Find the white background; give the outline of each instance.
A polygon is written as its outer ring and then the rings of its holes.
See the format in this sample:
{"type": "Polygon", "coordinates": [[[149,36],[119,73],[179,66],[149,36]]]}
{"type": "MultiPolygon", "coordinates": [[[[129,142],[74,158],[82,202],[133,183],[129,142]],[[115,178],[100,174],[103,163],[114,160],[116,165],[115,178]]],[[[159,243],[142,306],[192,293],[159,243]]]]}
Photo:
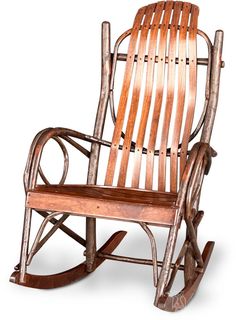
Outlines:
{"type": "MultiPolygon", "coordinates": [[[[22,0],[0,0],[0,98],[1,116],[0,121],[1,171],[1,213],[0,242],[1,246],[0,285],[0,319],[21,319],[78,318],[119,319],[131,317],[137,319],[166,319],[173,318],[192,319],[222,317],[235,314],[234,298],[235,274],[235,170],[235,91],[234,87],[235,75],[234,21],[235,17],[234,1],[194,1],[201,8],[200,13],[199,27],[207,32],[213,41],[214,31],[220,28],[225,31],[225,42],[223,58],[226,62],[226,67],[222,72],[220,99],[212,141],[212,145],[218,152],[218,157],[214,159],[210,175],[206,178],[201,206],[205,211],[205,216],[199,231],[201,248],[207,240],[216,240],[216,245],[209,266],[198,291],[192,302],[182,311],[172,315],[155,308],[153,302],[155,291],[152,284],[151,268],[133,265],[107,262],[86,279],[66,287],[52,290],[38,290],[12,285],[8,280],[14,265],[18,262],[23,218],[24,194],[22,183],[22,174],[30,144],[35,134],[43,128],[50,126],[60,126],[69,127],[92,135],[93,126],[100,86],[100,22],[107,20],[112,21],[112,35],[113,43],[119,34],[130,27],[137,9],[149,2],[144,0],[128,1],[123,0],[115,1],[102,0],[98,1],[22,0]]],[[[58,232],[53,239],[39,254],[32,264],[35,272],[54,272],[71,267],[82,260],[83,249],[73,241],[58,232]]],[[[149,243],[145,235],[138,227],[130,224],[98,221],[98,241],[101,245],[113,232],[121,228],[130,231],[130,235],[117,251],[119,253],[150,257],[149,243]]],[[[86,163],[81,160],[78,165],[78,177],[85,177],[86,163]]],[[[75,227],[84,234],[83,219],[71,220],[75,227]]],[[[164,231],[157,234],[164,237],[164,231]]],[[[35,223],[41,221],[37,216],[35,223]]]]}

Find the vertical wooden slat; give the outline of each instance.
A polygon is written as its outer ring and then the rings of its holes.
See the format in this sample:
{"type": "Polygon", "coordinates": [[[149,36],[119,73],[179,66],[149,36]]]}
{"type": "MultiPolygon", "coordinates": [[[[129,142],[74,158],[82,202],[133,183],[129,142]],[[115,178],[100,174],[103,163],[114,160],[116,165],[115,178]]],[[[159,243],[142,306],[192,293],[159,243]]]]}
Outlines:
{"type": "Polygon", "coordinates": [[[177,185],[178,163],[178,146],[180,138],[180,134],[182,125],[182,121],[184,109],[186,89],[186,43],[187,31],[189,16],[191,9],[191,4],[187,3],[184,3],[183,6],[181,21],[179,35],[179,49],[178,80],[178,89],[177,108],[176,112],[175,119],[173,134],[171,149],[170,170],[170,192],[177,192],[177,185]]]}
{"type": "Polygon", "coordinates": [[[135,19],[132,30],[128,51],[128,59],[126,65],[124,76],[124,79],[122,87],[118,109],[117,118],[112,140],[112,144],[109,157],[106,175],[105,181],[105,185],[112,185],[114,176],[115,168],[117,160],[118,150],[120,140],[125,114],[128,97],[132,76],[133,69],[134,63],[134,59],[139,31],[146,9],[146,7],[142,7],[138,12],[135,19]]]}
{"type": "Polygon", "coordinates": [[[154,16],[150,33],[150,39],[148,53],[147,71],[144,97],[142,110],[140,122],[137,137],[135,150],[133,174],[132,179],[132,188],[138,188],[139,184],[141,167],[142,152],[147,123],[151,102],[152,96],[154,75],[155,65],[155,60],[157,44],[157,37],[159,28],[158,28],[164,7],[164,1],[157,4],[154,16]]]}
{"type": "Polygon", "coordinates": [[[194,114],[196,99],[197,64],[196,43],[198,12],[198,7],[182,1],[162,1],[142,8],[137,13],[131,33],[123,82],[118,108],[117,119],[114,131],[106,175],[105,185],[112,185],[114,177],[118,155],[118,150],[125,119],[128,112],[125,134],[118,179],[118,186],[125,186],[130,154],[130,148],[135,126],[137,125],[138,130],[135,148],[132,178],[132,188],[139,188],[142,159],[145,135],[148,134],[148,138],[145,185],[145,189],[153,189],[154,153],[156,146],[157,134],[161,134],[158,169],[158,191],[167,191],[167,148],[170,140],[170,191],[176,192],[178,185],[178,173],[182,174],[186,161],[189,137],[190,137],[194,114]],[[147,132],[147,122],[152,115],[150,132],[147,132]],[[141,118],[136,125],[139,106],[141,109],[141,118]],[[180,166],[178,162],[179,143],[182,143],[180,155],[180,166]],[[141,104],[140,100],[143,85],[145,93],[141,104]],[[163,123],[161,128],[159,121],[163,111],[163,123]],[[167,87],[165,91],[165,75],[167,71],[167,87]],[[154,100],[153,114],[150,113],[153,98],[154,100]],[[146,70],[144,68],[144,61],[148,62],[146,70]],[[176,50],[177,52],[178,63],[176,66],[176,50]],[[147,60],[145,57],[147,45],[147,60]],[[134,68],[136,52],[136,67],[134,68]],[[166,55],[169,59],[166,65],[166,55]],[[185,122],[182,121],[186,113],[185,122]],[[145,71],[145,84],[143,81],[145,71]],[[131,96],[131,102],[127,103],[131,96]],[[173,131],[171,128],[173,120],[173,131]],[[164,98],[164,91],[167,96],[164,98]],[[155,60],[158,55],[158,61],[155,60]]]}
{"type": "Polygon", "coordinates": [[[139,102],[143,76],[144,64],[144,60],[145,56],[148,37],[149,30],[156,4],[155,3],[147,7],[145,18],[142,27],[139,44],[136,69],[135,74],[130,111],[129,113],[123,146],[119,175],[118,180],[118,186],[122,187],[125,186],[128,164],[130,152],[131,141],[133,133],[139,102]]]}
{"type": "Polygon", "coordinates": [[[177,36],[178,27],[180,16],[181,11],[183,4],[182,2],[175,2],[174,9],[170,29],[170,35],[169,46],[168,59],[169,63],[168,64],[167,87],[167,95],[163,125],[161,139],[160,153],[159,158],[158,181],[158,191],[165,191],[166,185],[166,153],[170,124],[171,116],[173,107],[175,87],[175,77],[176,71],[175,73],[176,68],[175,61],[176,56],[177,36]]]}
{"type": "Polygon", "coordinates": [[[169,23],[174,2],[169,0],[166,4],[164,14],[160,28],[160,38],[158,56],[157,77],[155,98],[153,114],[151,124],[151,129],[149,138],[147,155],[146,168],[146,174],[145,189],[152,189],[153,183],[154,158],[154,153],[157,134],[158,127],[161,108],[163,96],[165,69],[166,46],[168,30],[169,23]]]}
{"type": "Polygon", "coordinates": [[[196,94],[197,86],[196,88],[197,80],[197,49],[196,44],[197,30],[197,26],[199,10],[196,6],[192,5],[191,13],[191,17],[189,29],[188,49],[189,53],[189,87],[188,106],[185,124],[181,150],[180,161],[180,177],[182,176],[186,161],[187,157],[187,152],[189,139],[191,132],[195,108],[196,98],[196,94]]]}

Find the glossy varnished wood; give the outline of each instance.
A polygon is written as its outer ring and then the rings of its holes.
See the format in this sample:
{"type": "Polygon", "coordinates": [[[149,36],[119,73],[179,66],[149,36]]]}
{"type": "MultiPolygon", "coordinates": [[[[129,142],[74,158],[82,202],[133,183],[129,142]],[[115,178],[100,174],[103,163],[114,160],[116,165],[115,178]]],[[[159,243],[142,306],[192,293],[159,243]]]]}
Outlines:
{"type": "Polygon", "coordinates": [[[167,1],[147,6],[144,11],[139,11],[130,34],[129,50],[133,49],[126,55],[126,70],[124,74],[124,80],[120,99],[106,175],[105,184],[123,186],[127,186],[127,172],[129,164],[133,171],[131,186],[137,188],[140,184],[141,167],[145,165],[142,160],[144,139],[147,138],[147,146],[145,188],[151,190],[157,182],[159,192],[170,188],[172,192],[177,192],[187,157],[188,147],[194,115],[197,83],[196,72],[197,60],[196,51],[198,7],[186,2],[167,1]],[[155,157],[156,144],[159,136],[161,136],[158,170],[158,177],[154,177],[155,157]],[[117,163],[119,144],[123,134],[122,127],[125,133],[121,156],[121,162],[119,168],[117,163]],[[166,177],[167,165],[168,142],[170,145],[170,177],[166,177]],[[135,141],[135,154],[133,164],[130,159],[130,151],[132,147],[132,141],[135,141]],[[139,14],[143,14],[143,20],[139,27],[139,41],[137,35],[138,20],[139,14]],[[119,171],[118,182],[114,181],[115,171],[119,171]],[[137,137],[133,136],[135,124],[138,128],[137,137]],[[144,90],[144,99],[140,101],[140,90],[144,90]],[[141,108],[141,118],[137,118],[138,108],[141,108]],[[136,40],[137,54],[134,54],[134,44],[136,40]],[[147,131],[148,117],[150,121],[150,127],[147,131]],[[145,58],[147,64],[145,74],[144,69],[145,58]],[[152,11],[153,17],[151,23],[150,16],[152,11]],[[172,122],[173,130],[169,130],[172,122]],[[153,102],[153,109],[149,109],[153,102]],[[127,100],[129,95],[132,101],[127,100]],[[160,117],[163,112],[163,121],[160,117]],[[134,67],[133,61],[137,61],[134,67]],[[131,80],[134,76],[133,84],[131,80]],[[176,75],[178,79],[176,84],[176,75]],[[125,121],[128,112],[127,120],[125,121]],[[156,80],[154,85],[155,76],[156,80]]]}
{"type": "Polygon", "coordinates": [[[187,28],[189,17],[191,10],[191,5],[188,3],[184,3],[183,6],[181,20],[180,25],[178,54],[179,58],[178,73],[178,87],[177,104],[177,108],[175,118],[174,127],[171,146],[171,158],[170,163],[171,161],[170,172],[170,190],[173,192],[177,191],[178,177],[178,149],[181,131],[184,109],[185,98],[186,90],[186,48],[187,28]]]}
{"type": "Polygon", "coordinates": [[[122,90],[120,97],[118,112],[117,117],[117,123],[114,130],[112,141],[111,149],[108,164],[107,171],[105,181],[105,185],[112,185],[114,176],[117,158],[118,154],[118,150],[125,114],[129,91],[131,83],[134,64],[134,59],[136,51],[136,47],[140,28],[144,15],[146,11],[146,7],[142,7],[138,12],[135,18],[132,30],[128,51],[128,60],[126,64],[126,67],[124,75],[124,79],[123,83],[122,90]]]}
{"type": "Polygon", "coordinates": [[[171,117],[173,106],[174,101],[175,85],[175,80],[176,70],[175,61],[176,53],[177,39],[178,25],[183,4],[180,2],[175,2],[174,9],[171,24],[170,31],[170,35],[168,57],[168,66],[167,87],[168,85],[167,91],[167,95],[163,125],[161,136],[161,142],[159,159],[158,182],[158,189],[161,191],[165,191],[166,185],[166,163],[168,138],[170,126],[171,117]]]}
{"type": "Polygon", "coordinates": [[[169,226],[173,224],[175,219],[177,194],[171,193],[167,193],[151,192],[132,189],[118,188],[113,188],[94,186],[79,185],[47,186],[44,185],[36,187],[34,191],[28,192],[27,196],[26,207],[41,210],[46,210],[71,213],[76,215],[130,221],[137,221],[163,225],[164,226],[169,226]]]}
{"type": "Polygon", "coordinates": [[[155,14],[152,22],[152,26],[150,32],[150,40],[148,52],[147,70],[144,99],[142,110],[141,118],[138,131],[135,149],[135,156],[133,172],[132,179],[132,187],[138,188],[140,179],[141,164],[142,156],[142,152],[144,141],[146,129],[151,102],[153,90],[153,86],[155,67],[154,69],[155,63],[156,52],[157,46],[157,41],[156,41],[159,29],[155,27],[160,24],[161,17],[164,6],[164,2],[159,2],[156,6],[155,14]]]}
{"type": "Polygon", "coordinates": [[[65,184],[63,185],[38,185],[34,188],[34,192],[48,192],[60,194],[74,195],[74,196],[90,198],[95,198],[103,200],[112,200],[116,199],[118,201],[128,202],[136,204],[137,203],[143,204],[160,205],[174,206],[176,202],[177,198],[177,193],[151,191],[131,188],[117,187],[111,187],[95,185],[69,185],[65,184]]]}
{"type": "Polygon", "coordinates": [[[146,10],[145,18],[143,23],[141,32],[140,37],[138,53],[138,57],[135,74],[133,90],[132,94],[132,98],[126,130],[125,137],[123,145],[122,155],[118,181],[118,186],[125,186],[126,176],[127,175],[128,163],[132,138],[138,108],[141,90],[141,86],[143,77],[144,63],[144,59],[146,50],[148,34],[151,25],[151,21],[153,16],[153,13],[156,7],[156,4],[151,4],[153,5],[148,6],[146,10]]]}
{"type": "Polygon", "coordinates": [[[167,48],[166,49],[167,40],[168,32],[167,34],[169,22],[171,16],[173,5],[173,1],[168,1],[165,6],[165,9],[160,29],[160,36],[158,52],[159,60],[158,64],[157,69],[158,76],[156,81],[155,96],[154,106],[151,123],[151,127],[149,136],[147,156],[146,165],[146,175],[145,186],[148,190],[153,188],[154,159],[154,153],[157,135],[163,98],[164,85],[165,73],[165,60],[167,48]]]}

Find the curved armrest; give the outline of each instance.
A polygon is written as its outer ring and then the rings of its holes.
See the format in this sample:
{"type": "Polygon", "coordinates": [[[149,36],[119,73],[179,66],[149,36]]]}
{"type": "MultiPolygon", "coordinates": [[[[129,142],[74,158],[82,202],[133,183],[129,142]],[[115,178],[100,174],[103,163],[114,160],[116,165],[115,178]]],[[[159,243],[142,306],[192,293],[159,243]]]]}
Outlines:
{"type": "Polygon", "coordinates": [[[211,159],[217,155],[216,151],[207,143],[201,142],[197,142],[199,143],[194,144],[190,152],[188,160],[187,160],[183,175],[181,179],[181,182],[178,194],[177,204],[181,209],[184,207],[190,181],[199,169],[202,164],[202,162],[205,158],[204,169],[203,175],[204,174],[208,174],[209,171],[211,166],[211,159]]]}
{"type": "MultiPolygon", "coordinates": [[[[83,147],[71,138],[76,138],[84,141],[91,142],[97,142],[92,139],[92,137],[76,131],[70,129],[64,128],[46,128],[38,133],[35,137],[31,145],[28,157],[24,174],[24,183],[26,191],[33,188],[36,182],[37,176],[40,169],[40,161],[43,149],[48,140],[53,139],[58,142],[60,138],[65,140],[76,148],[84,154],[85,156],[90,157],[90,151],[83,147]]],[[[61,141],[60,146],[64,144],[61,141]]]]}

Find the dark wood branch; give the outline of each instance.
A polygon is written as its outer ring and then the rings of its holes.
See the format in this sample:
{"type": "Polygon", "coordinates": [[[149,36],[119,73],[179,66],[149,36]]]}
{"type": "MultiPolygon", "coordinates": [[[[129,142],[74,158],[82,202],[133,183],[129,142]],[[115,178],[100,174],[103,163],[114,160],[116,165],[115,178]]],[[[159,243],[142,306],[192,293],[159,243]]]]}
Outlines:
{"type": "MultiPolygon", "coordinates": [[[[209,61],[208,58],[197,58],[197,64],[200,65],[207,66],[209,61]]],[[[127,59],[127,54],[122,53],[118,53],[117,60],[120,61],[126,61],[127,59]]],[[[225,66],[225,62],[223,61],[221,61],[221,68],[224,68],[225,66]]],[[[146,54],[143,61],[148,62],[148,57],[146,54]]],[[[169,62],[169,58],[167,56],[165,59],[165,63],[167,63],[169,62]]],[[[136,56],[135,54],[134,61],[137,62],[138,58],[137,54],[136,56]]],[[[176,58],[175,61],[176,64],[178,64],[180,59],[176,58]]],[[[155,57],[155,62],[158,63],[158,56],[155,57]]],[[[186,59],[186,64],[189,65],[189,58],[186,59]]],[[[113,55],[112,53],[112,57],[113,59],[113,55]]]]}
{"type": "MultiPolygon", "coordinates": [[[[124,262],[138,264],[148,265],[152,266],[153,265],[153,261],[150,259],[143,259],[130,257],[118,255],[102,253],[102,252],[98,254],[98,257],[108,259],[106,260],[110,260],[124,262]]],[[[163,263],[162,261],[157,261],[157,265],[158,267],[162,267],[163,263]]],[[[183,265],[179,265],[179,270],[184,270],[184,266],[183,265]]],[[[172,263],[171,268],[174,268],[175,266],[176,265],[172,263]]]]}
{"type": "Polygon", "coordinates": [[[90,158],[90,151],[89,151],[85,148],[69,137],[67,136],[59,136],[66,141],[82,153],[87,157],[90,158]]]}
{"type": "MultiPolygon", "coordinates": [[[[81,244],[81,245],[85,247],[86,245],[86,240],[85,240],[69,228],[63,224],[59,226],[59,230],[60,229],[69,236],[77,242],[81,244]]],[[[37,211],[39,214],[45,218],[48,216],[48,213],[44,211],[37,211]]],[[[54,225],[58,223],[58,220],[55,218],[53,218],[49,221],[54,225]]]]}

